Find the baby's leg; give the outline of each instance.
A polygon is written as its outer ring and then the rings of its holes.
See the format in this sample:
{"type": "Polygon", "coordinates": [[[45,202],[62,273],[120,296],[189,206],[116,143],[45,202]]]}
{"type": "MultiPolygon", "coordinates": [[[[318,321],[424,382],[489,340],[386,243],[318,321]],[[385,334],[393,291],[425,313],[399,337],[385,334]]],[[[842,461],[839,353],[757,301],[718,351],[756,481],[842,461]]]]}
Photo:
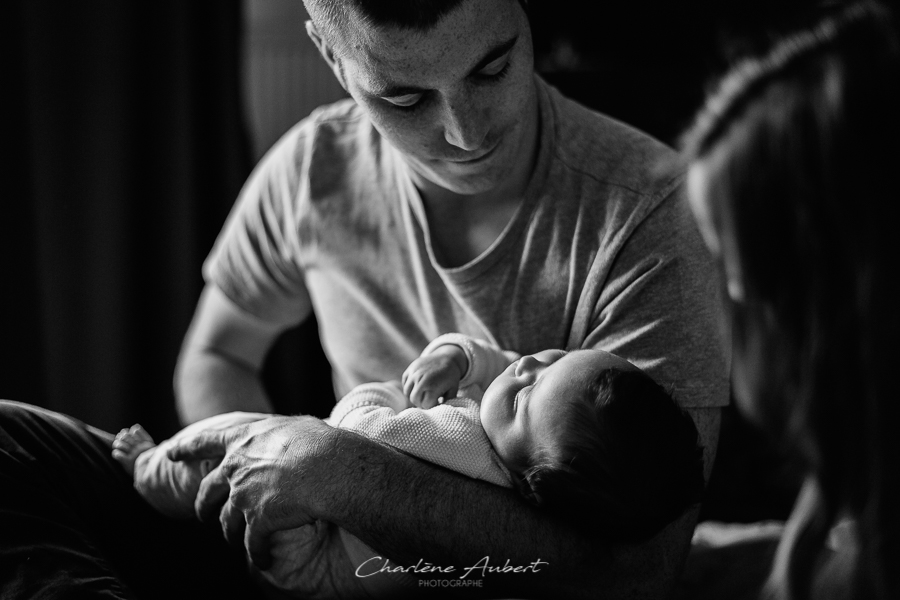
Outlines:
{"type": "Polygon", "coordinates": [[[112,457],[120,463],[129,475],[134,476],[134,466],[137,459],[142,453],[156,446],[151,436],[139,424],[135,424],[130,428],[121,430],[117,435],[113,443],[112,457]]]}
{"type": "Polygon", "coordinates": [[[156,510],[169,517],[183,519],[194,519],[194,499],[204,476],[218,464],[218,460],[174,462],[167,458],[166,451],[172,442],[168,439],[157,446],[152,437],[137,423],[130,428],[121,430],[114,439],[112,456],[132,477],[135,489],[156,510]]]}
{"type": "Polygon", "coordinates": [[[235,412],[214,416],[189,425],[174,436],[157,445],[140,425],[121,431],[116,438],[113,456],[133,477],[134,487],[143,498],[158,511],[167,516],[180,519],[195,519],[194,502],[203,478],[221,462],[222,457],[201,460],[173,461],[167,457],[167,452],[178,440],[205,430],[217,430],[266,418],[267,414],[235,412]]]}

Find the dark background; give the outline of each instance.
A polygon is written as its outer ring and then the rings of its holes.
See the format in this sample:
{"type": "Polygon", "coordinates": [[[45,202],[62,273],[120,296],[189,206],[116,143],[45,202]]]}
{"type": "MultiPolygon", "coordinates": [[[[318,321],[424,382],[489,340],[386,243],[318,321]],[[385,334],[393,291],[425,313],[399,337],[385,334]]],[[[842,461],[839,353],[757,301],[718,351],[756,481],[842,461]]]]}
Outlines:
{"type": "MultiPolygon", "coordinates": [[[[238,0],[158,0],[154,2],[18,0],[6,3],[0,31],[4,98],[4,187],[0,200],[0,396],[55,409],[112,431],[139,421],[159,439],[177,430],[171,381],[178,350],[203,284],[200,267],[254,161],[240,89],[243,10],[238,0]]],[[[707,83],[734,58],[762,46],[769,34],[791,25],[813,2],[627,0],[622,2],[531,0],[537,69],[568,95],[674,144],[701,103],[707,83]]],[[[786,516],[795,490],[795,478],[761,436],[729,408],[706,517],[741,520],[786,516]]],[[[266,365],[265,381],[280,410],[325,415],[334,398],[313,321],[282,338],[266,365]]]]}

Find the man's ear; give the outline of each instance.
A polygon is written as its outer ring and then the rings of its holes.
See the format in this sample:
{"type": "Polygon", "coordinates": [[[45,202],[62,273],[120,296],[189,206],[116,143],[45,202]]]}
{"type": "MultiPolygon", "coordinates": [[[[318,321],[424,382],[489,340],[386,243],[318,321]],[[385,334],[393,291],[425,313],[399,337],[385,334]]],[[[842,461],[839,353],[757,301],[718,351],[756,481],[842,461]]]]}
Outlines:
{"type": "Polygon", "coordinates": [[[333,72],[341,86],[348,92],[342,69],[338,58],[337,58],[331,45],[320,33],[312,20],[306,20],[305,25],[307,34],[319,51],[321,55],[333,72]]]}

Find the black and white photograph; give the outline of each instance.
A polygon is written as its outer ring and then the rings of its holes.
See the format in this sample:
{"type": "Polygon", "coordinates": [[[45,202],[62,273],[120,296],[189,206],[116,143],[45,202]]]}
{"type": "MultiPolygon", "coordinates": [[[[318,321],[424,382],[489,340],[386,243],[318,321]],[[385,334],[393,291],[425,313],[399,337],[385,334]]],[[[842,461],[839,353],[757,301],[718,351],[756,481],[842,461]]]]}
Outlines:
{"type": "Polygon", "coordinates": [[[608,600],[895,600],[900,596],[900,468],[899,404],[893,388],[900,357],[900,249],[894,216],[900,195],[900,7],[895,0],[158,0],[12,0],[0,20],[5,101],[5,188],[0,201],[0,600],[114,599],[597,598],[608,600]]]}

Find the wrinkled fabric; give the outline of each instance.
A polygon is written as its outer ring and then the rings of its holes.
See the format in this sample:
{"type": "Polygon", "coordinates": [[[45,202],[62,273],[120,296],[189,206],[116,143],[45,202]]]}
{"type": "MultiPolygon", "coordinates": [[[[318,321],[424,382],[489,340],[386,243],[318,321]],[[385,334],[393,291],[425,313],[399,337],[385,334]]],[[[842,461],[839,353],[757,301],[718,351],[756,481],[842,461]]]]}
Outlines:
{"type": "Polygon", "coordinates": [[[0,596],[5,600],[71,598],[125,599],[138,598],[192,599],[201,598],[259,597],[258,588],[252,583],[241,552],[228,548],[216,523],[208,528],[198,522],[173,521],[155,512],[133,489],[131,478],[111,456],[112,436],[63,415],[14,402],[0,401],[0,596]]]}

